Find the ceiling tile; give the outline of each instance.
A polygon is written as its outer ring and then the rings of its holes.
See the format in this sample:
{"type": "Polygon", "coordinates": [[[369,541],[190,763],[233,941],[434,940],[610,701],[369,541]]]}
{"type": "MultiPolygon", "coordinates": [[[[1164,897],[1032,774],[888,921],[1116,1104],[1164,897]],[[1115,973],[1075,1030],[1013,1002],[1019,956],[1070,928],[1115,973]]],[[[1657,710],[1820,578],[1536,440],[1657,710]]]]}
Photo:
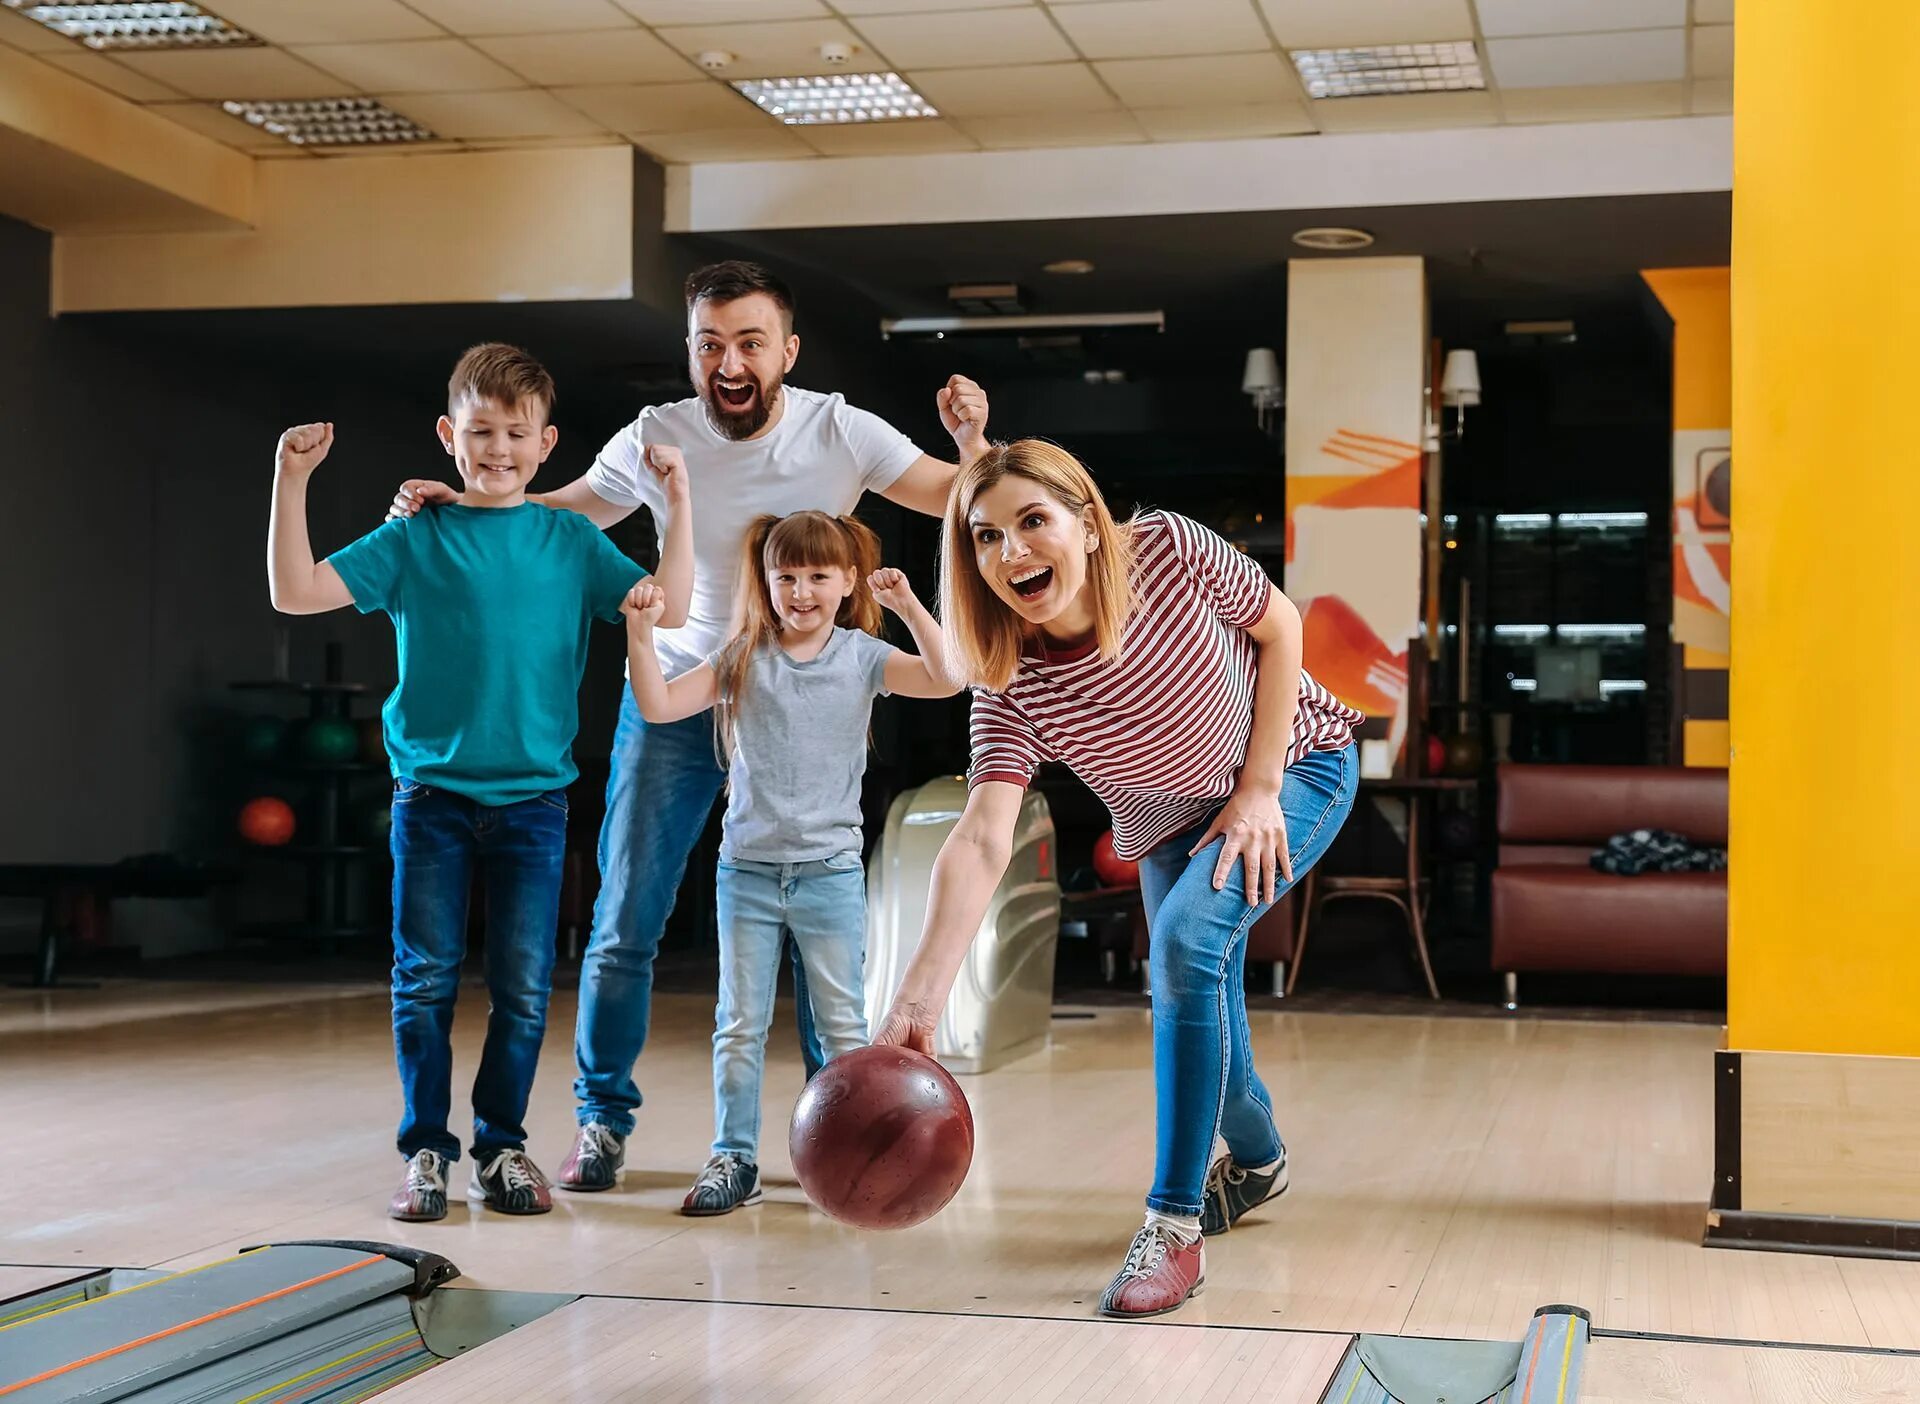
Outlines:
{"type": "Polygon", "coordinates": [[[1094,3],[1063,5],[1054,9],[1053,16],[1082,54],[1090,59],[1150,57],[1270,50],[1273,43],[1248,0],[1098,0],[1094,3]]]}
{"type": "Polygon", "coordinates": [[[263,129],[227,113],[216,104],[197,102],[150,103],[147,110],[225,145],[249,152],[272,151],[284,148],[300,149],[263,129]]]}
{"type": "Polygon", "coordinates": [[[670,47],[643,29],[475,39],[475,45],[538,85],[552,86],[689,80],[700,72],[670,47]]]}
{"type": "Polygon", "coordinates": [[[897,69],[964,67],[1003,63],[1031,63],[1074,59],[1076,55],[1042,10],[1022,8],[914,15],[864,17],[858,21],[859,29],[897,69]]]}
{"type": "Polygon", "coordinates": [[[1734,32],[1732,26],[1699,26],[1692,31],[1692,51],[1691,72],[1696,79],[1730,78],[1734,76],[1734,32]]]}
{"type": "Polygon", "coordinates": [[[683,130],[721,131],[730,129],[761,130],[782,125],[774,118],[726,86],[708,79],[687,83],[606,85],[557,88],[553,94],[609,129],[631,134],[683,130]]]}
{"type": "Polygon", "coordinates": [[[1476,0],[1482,33],[1485,37],[1530,36],[1684,26],[1687,22],[1687,0],[1476,0]]]}
{"type": "Polygon", "coordinates": [[[31,52],[54,52],[83,50],[84,46],[11,9],[0,7],[0,43],[31,52]]]}
{"type": "Polygon", "coordinates": [[[908,72],[904,77],[944,115],[954,117],[1000,116],[1042,112],[1082,112],[1116,108],[1119,104],[1098,79],[1091,67],[1083,63],[1020,65],[908,72]]]}
{"type": "Polygon", "coordinates": [[[1145,107],[1133,109],[1133,115],[1153,140],[1166,142],[1223,140],[1309,133],[1318,130],[1313,120],[1299,103],[1287,101],[1208,106],[1145,107]]]}
{"type": "Polygon", "coordinates": [[[280,100],[354,95],[356,89],[281,50],[268,47],[211,50],[184,50],[126,53],[119,61],[190,96],[209,99],[280,100]]]}
{"type": "Polygon", "coordinates": [[[555,33],[579,30],[608,29],[632,25],[634,19],[609,0],[540,0],[534,5],[525,0],[407,0],[411,6],[450,31],[463,36],[526,33],[555,33]]]}
{"type": "Polygon", "coordinates": [[[1732,79],[1698,79],[1692,85],[1690,111],[1697,115],[1717,115],[1731,113],[1733,109],[1734,92],[1732,79]]]}
{"type": "Polygon", "coordinates": [[[942,120],[908,119],[856,125],[820,125],[791,129],[806,143],[822,154],[833,156],[858,156],[977,150],[976,142],[942,120]]]}
{"type": "Polygon", "coordinates": [[[1502,90],[1501,107],[1508,123],[1523,124],[1680,116],[1686,112],[1686,84],[1678,82],[1663,83],[1531,88],[1502,90]]]}
{"type": "Polygon", "coordinates": [[[1490,125],[1499,119],[1490,93],[1484,92],[1444,92],[1416,94],[1320,100],[1312,104],[1312,112],[1324,133],[1422,129],[1490,125]]]}
{"type": "Polygon", "coordinates": [[[524,89],[504,92],[428,94],[383,94],[381,100],[403,115],[447,138],[464,139],[592,135],[604,131],[598,124],[544,92],[524,89]]]}
{"type": "MultiPolygon", "coordinates": [[[[871,15],[1034,7],[1039,0],[832,0],[835,9],[843,15],[861,17],[871,15]]],[[[628,0],[629,4],[639,0],[628,0]]]]}
{"type": "Polygon", "coordinates": [[[1466,39],[1473,35],[1473,21],[1467,0],[1337,0],[1259,0],[1278,41],[1287,48],[1322,47],[1466,39]]]}
{"type": "Polygon", "coordinates": [[[410,91],[414,92],[477,91],[524,87],[525,80],[460,39],[402,41],[382,44],[358,44],[303,46],[290,51],[366,91],[410,91]]]}
{"type": "Polygon", "coordinates": [[[397,0],[210,0],[210,7],[223,18],[274,44],[315,44],[439,36],[442,32],[436,24],[397,0]]]}
{"type": "Polygon", "coordinates": [[[1730,24],[1735,22],[1735,0],[1693,0],[1693,21],[1697,24],[1730,24]]]}
{"type": "Polygon", "coordinates": [[[688,25],[804,18],[830,17],[831,12],[823,0],[724,0],[724,4],[712,0],[615,0],[628,14],[650,25],[688,25]]]}
{"type": "Polygon", "coordinates": [[[849,72],[864,72],[891,66],[861,41],[859,35],[837,18],[746,24],[728,24],[662,28],[658,36],[690,59],[709,49],[733,53],[737,58],[718,74],[725,79],[823,74],[836,70],[819,55],[821,45],[832,41],[854,47],[853,61],[840,67],[849,72]]]}
{"type": "Polygon", "coordinates": [[[183,93],[123,65],[113,58],[83,49],[72,53],[46,53],[39,55],[44,61],[96,85],[136,102],[154,102],[183,97],[183,93]]]}
{"type": "Polygon", "coordinates": [[[1138,144],[1148,140],[1144,131],[1124,111],[1034,114],[966,119],[955,124],[986,149],[1013,149],[1138,144]]]}
{"type": "Polygon", "coordinates": [[[1665,29],[1576,36],[1488,40],[1487,49],[1493,76],[1502,89],[1548,86],[1579,86],[1610,83],[1674,81],[1686,77],[1686,29],[1665,29]]]}
{"type": "Polygon", "coordinates": [[[1187,105],[1199,98],[1222,104],[1254,103],[1290,99],[1299,93],[1289,64],[1280,55],[1271,52],[1260,54],[1178,58],[1163,60],[1119,60],[1095,64],[1096,70],[1127,106],[1135,107],[1187,105]]]}
{"type": "Polygon", "coordinates": [[[730,129],[631,135],[631,140],[652,156],[668,163],[727,162],[806,158],[816,158],[817,154],[785,127],[775,124],[760,132],[730,129]]]}

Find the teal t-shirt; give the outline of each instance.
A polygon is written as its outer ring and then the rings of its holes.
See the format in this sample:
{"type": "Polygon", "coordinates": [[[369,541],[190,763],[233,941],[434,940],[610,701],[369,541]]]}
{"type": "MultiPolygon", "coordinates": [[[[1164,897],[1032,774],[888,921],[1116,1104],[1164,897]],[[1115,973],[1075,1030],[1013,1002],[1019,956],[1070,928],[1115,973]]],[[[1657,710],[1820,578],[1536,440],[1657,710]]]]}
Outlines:
{"type": "Polygon", "coordinates": [[[384,525],[329,557],[361,612],[385,611],[396,625],[399,683],[382,708],[384,736],[394,775],[494,806],[518,803],[570,784],[578,774],[571,755],[591,620],[619,620],[618,606],[631,586],[647,574],[581,514],[528,503],[510,508],[434,507],[384,525]]]}

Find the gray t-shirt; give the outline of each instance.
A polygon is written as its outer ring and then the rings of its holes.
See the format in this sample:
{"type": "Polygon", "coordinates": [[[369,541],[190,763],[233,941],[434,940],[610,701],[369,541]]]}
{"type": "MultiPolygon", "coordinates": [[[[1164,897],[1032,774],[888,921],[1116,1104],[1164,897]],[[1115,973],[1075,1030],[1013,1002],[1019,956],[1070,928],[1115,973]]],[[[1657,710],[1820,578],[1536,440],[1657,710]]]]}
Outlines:
{"type": "MultiPolygon", "coordinates": [[[[727,861],[807,862],[862,849],[860,796],[873,698],[885,694],[884,668],[894,646],[863,632],[836,627],[833,636],[814,659],[798,663],[775,643],[760,645],[746,671],[736,723],[720,857],[727,861]]],[[[722,650],[706,659],[717,669],[722,650]]]]}

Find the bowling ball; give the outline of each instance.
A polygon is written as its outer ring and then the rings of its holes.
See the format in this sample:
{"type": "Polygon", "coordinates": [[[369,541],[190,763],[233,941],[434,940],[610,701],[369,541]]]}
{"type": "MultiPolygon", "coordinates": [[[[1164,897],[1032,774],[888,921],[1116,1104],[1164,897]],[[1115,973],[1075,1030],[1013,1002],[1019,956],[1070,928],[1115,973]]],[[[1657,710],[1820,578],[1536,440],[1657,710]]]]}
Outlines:
{"type": "Polygon", "coordinates": [[[901,1046],[873,1045],[834,1058],[807,1085],[795,1106],[788,1140],[792,1164],[807,1198],[831,1217],[860,1228],[902,1229],[926,1220],[949,1202],[965,1178],[973,1152],[975,1124],[958,1082],[935,1060],[901,1046]]]}
{"type": "Polygon", "coordinates": [[[256,716],[247,720],[241,734],[242,753],[252,762],[266,762],[272,760],[280,754],[285,742],[288,728],[283,718],[272,716],[256,716]]]}
{"type": "Polygon", "coordinates": [[[1426,740],[1426,774],[1430,776],[1439,776],[1445,773],[1447,752],[1445,740],[1436,733],[1429,733],[1426,740]]]}
{"type": "Polygon", "coordinates": [[[359,752],[360,735],[353,722],[340,718],[322,718],[308,722],[302,731],[300,739],[301,753],[306,760],[318,764],[340,764],[352,761],[359,752]]]}
{"type": "Polygon", "coordinates": [[[363,814],[361,827],[367,842],[386,847],[391,832],[392,812],[390,799],[384,798],[377,803],[368,806],[363,814]]]}
{"type": "Polygon", "coordinates": [[[382,721],[378,716],[362,720],[358,725],[359,735],[359,759],[369,764],[385,765],[388,759],[384,741],[382,721]]]}
{"type": "Polygon", "coordinates": [[[247,842],[260,846],[282,846],[290,841],[295,831],[295,817],[292,808],[283,800],[276,797],[255,797],[243,806],[238,817],[238,831],[247,842]]]}
{"type": "Polygon", "coordinates": [[[1093,867],[1102,885],[1108,887],[1137,887],[1139,883],[1138,861],[1121,859],[1115,852],[1112,831],[1102,834],[1096,842],[1093,853],[1093,867]]]}
{"type": "Polygon", "coordinates": [[[1477,775],[1481,770],[1483,758],[1483,749],[1478,737],[1463,733],[1450,738],[1446,744],[1446,769],[1450,775],[1463,777],[1477,775]]]}
{"type": "Polygon", "coordinates": [[[1474,852],[1478,839],[1478,821],[1474,815],[1463,810],[1450,810],[1441,816],[1438,823],[1438,838],[1441,851],[1451,857],[1468,857],[1474,852]]]}

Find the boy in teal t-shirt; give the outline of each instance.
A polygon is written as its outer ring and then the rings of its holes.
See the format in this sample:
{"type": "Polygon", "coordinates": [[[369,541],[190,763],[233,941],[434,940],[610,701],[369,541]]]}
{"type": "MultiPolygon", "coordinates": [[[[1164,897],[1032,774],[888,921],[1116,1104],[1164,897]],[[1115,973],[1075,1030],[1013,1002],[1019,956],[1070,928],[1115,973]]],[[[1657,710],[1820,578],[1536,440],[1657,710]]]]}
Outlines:
{"type": "MultiPolygon", "coordinates": [[[[269,585],[276,609],[300,615],[352,606],[389,613],[396,627],[399,681],[382,714],[395,783],[391,845],[394,867],[393,1027],[405,1108],[396,1143],[408,1166],[388,1213],[408,1222],[445,1217],[447,1171],[461,1147],[450,1131],[451,1023],[465,945],[468,893],[476,868],[484,885],[491,1011],[473,1094],[475,1163],[468,1196],[506,1213],[541,1213],[552,1207],[547,1178],[525,1154],[524,1118],[543,1037],[555,947],[577,700],[592,619],[617,620],[627,591],[646,574],[583,516],[530,502],[524,489],[555,444],[553,380],[539,363],[519,349],[492,342],[469,349],[454,370],[438,432],[468,489],[461,502],[388,523],[316,564],[304,513],[307,481],[333,444],[331,423],[287,429],[278,443],[270,530],[269,585]]],[[[650,447],[644,456],[672,505],[657,578],[676,620],[684,620],[692,587],[691,518],[685,464],[674,447],[650,447]]]]}

